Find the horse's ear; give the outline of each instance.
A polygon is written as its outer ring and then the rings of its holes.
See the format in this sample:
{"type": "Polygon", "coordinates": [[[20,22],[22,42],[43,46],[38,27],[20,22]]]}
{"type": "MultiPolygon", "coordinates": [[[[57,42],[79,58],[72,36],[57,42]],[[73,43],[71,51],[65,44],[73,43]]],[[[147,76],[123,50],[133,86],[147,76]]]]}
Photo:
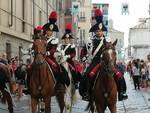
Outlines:
{"type": "Polygon", "coordinates": [[[113,44],[111,45],[116,46],[118,39],[116,39],[113,43],[113,44]]]}

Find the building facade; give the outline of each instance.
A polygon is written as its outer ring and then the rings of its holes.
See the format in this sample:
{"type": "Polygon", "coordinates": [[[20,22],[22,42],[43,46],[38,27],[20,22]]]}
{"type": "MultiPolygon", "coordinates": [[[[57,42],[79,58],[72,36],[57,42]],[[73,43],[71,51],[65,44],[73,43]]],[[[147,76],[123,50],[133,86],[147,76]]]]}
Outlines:
{"type": "Polygon", "coordinates": [[[89,39],[90,36],[89,31],[89,30],[91,26],[91,20],[92,14],[91,16],[92,6],[92,2],[91,0],[85,1],[87,0],[81,0],[80,3],[80,8],[78,21],[77,36],[79,46],[83,46],[84,42],[89,39]]]}
{"type": "Polygon", "coordinates": [[[136,26],[135,26],[131,28],[130,27],[129,36],[129,43],[128,56],[130,57],[142,59],[146,59],[146,57],[150,52],[150,18],[145,18],[147,19],[142,20],[142,22],[136,26]]]}
{"type": "Polygon", "coordinates": [[[48,20],[48,16],[51,11],[56,9],[56,1],[54,0],[0,0],[0,52],[4,52],[7,53],[7,58],[9,59],[16,56],[19,56],[19,58],[22,58],[23,54],[22,55],[21,49],[26,49],[30,47],[27,47],[31,44],[32,40],[33,28],[38,25],[42,25],[46,23],[48,20]]]}
{"type": "Polygon", "coordinates": [[[125,52],[124,48],[125,50],[124,45],[124,32],[119,31],[113,28],[113,21],[111,20],[109,20],[108,34],[108,38],[109,38],[111,42],[113,42],[117,39],[118,40],[117,43],[116,48],[117,56],[117,60],[120,61],[124,60],[125,58],[125,52]]]}

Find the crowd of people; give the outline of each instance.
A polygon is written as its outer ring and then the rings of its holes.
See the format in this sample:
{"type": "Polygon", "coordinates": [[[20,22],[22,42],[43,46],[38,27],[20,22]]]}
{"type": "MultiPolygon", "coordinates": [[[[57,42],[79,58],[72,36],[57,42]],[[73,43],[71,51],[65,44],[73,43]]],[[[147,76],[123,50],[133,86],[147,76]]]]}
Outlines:
{"type": "Polygon", "coordinates": [[[26,63],[23,63],[23,60],[18,58],[18,56],[12,57],[11,59],[7,59],[7,54],[5,53],[0,53],[0,63],[2,63],[6,65],[7,65],[10,70],[12,85],[12,91],[11,91],[13,95],[17,95],[16,94],[18,95],[18,100],[22,95],[23,97],[23,90],[26,85],[26,79],[27,75],[26,71],[27,72],[26,70],[28,66],[26,63]]]}
{"type": "Polygon", "coordinates": [[[150,55],[147,55],[147,60],[145,60],[145,61],[141,59],[142,60],[138,59],[133,59],[131,62],[130,60],[127,66],[127,71],[129,72],[131,80],[132,79],[133,79],[135,91],[136,89],[140,89],[140,87],[146,90],[147,90],[148,82],[150,79],[150,55]]]}

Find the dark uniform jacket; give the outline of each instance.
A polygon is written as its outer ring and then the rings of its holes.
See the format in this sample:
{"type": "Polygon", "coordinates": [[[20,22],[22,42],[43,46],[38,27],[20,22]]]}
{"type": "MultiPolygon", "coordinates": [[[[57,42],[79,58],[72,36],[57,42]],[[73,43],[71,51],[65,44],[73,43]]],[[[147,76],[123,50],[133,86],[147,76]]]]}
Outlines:
{"type": "Polygon", "coordinates": [[[55,59],[54,56],[55,51],[56,52],[58,41],[58,39],[51,37],[53,38],[48,39],[47,42],[47,51],[49,51],[49,53],[50,55],[49,54],[50,58],[55,59]]]}
{"type": "Polygon", "coordinates": [[[62,45],[61,47],[63,51],[66,47],[68,48],[65,50],[65,52],[64,56],[70,56],[67,58],[67,62],[73,65],[75,65],[73,63],[73,59],[76,55],[75,45],[71,45],[71,44],[67,47],[67,45],[62,45]]]}
{"type": "MultiPolygon", "coordinates": [[[[95,36],[94,36],[92,40],[92,46],[93,44],[92,51],[92,60],[89,66],[88,68],[87,66],[86,74],[89,74],[94,67],[101,61],[101,57],[100,57],[102,53],[102,51],[103,45],[101,47],[95,55],[93,58],[93,55],[94,53],[97,48],[101,42],[102,39],[100,39],[95,36]]],[[[82,51],[87,51],[86,49],[88,48],[84,47],[83,47],[82,51]]],[[[104,40],[103,38],[103,44],[104,42],[105,41],[106,41],[104,37],[103,36],[104,40]]],[[[89,55],[84,54],[87,56],[89,55]]],[[[81,55],[82,57],[84,56],[82,55],[81,55]]],[[[86,52],[85,53],[89,54],[86,52]]],[[[83,53],[85,52],[82,52],[83,53]]]]}

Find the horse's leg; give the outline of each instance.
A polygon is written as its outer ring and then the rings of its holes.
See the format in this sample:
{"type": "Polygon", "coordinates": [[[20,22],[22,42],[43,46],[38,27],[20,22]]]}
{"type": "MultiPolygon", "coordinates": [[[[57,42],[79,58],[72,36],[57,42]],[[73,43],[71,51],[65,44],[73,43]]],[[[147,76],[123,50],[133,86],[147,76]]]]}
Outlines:
{"type": "Polygon", "coordinates": [[[111,113],[116,113],[116,104],[111,105],[113,106],[108,106],[109,109],[111,113]]]}
{"type": "Polygon", "coordinates": [[[45,113],[51,113],[51,97],[49,97],[45,99],[45,113]]]}
{"type": "Polygon", "coordinates": [[[96,104],[96,107],[97,113],[104,113],[104,110],[101,108],[103,107],[98,104],[96,104]]]}
{"type": "Polygon", "coordinates": [[[13,103],[12,98],[9,92],[5,90],[2,90],[2,91],[4,98],[6,98],[8,105],[8,107],[9,113],[14,113],[13,107],[13,103]]]}
{"type": "Polygon", "coordinates": [[[38,113],[36,112],[37,110],[37,103],[38,103],[36,98],[31,97],[31,101],[32,113],[38,113]]]}
{"type": "Polygon", "coordinates": [[[63,112],[65,106],[64,97],[64,92],[60,92],[60,93],[56,95],[57,100],[60,108],[60,113],[64,113],[63,112]]]}

